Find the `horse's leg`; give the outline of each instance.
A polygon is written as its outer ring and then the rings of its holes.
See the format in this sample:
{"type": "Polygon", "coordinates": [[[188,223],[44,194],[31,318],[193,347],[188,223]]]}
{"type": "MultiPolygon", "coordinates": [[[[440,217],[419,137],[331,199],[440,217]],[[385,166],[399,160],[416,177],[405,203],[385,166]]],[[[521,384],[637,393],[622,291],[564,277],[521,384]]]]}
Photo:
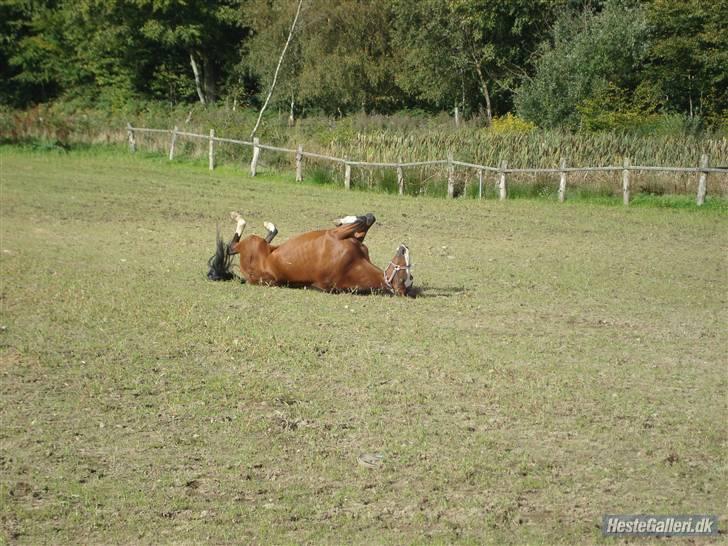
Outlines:
{"type": "Polygon", "coordinates": [[[351,238],[355,238],[362,243],[369,228],[373,225],[376,220],[373,214],[369,213],[362,216],[347,216],[339,219],[334,222],[337,227],[331,231],[337,239],[341,240],[351,238]]]}
{"type": "Polygon", "coordinates": [[[230,214],[232,220],[236,222],[236,230],[231,241],[228,245],[227,249],[228,255],[233,255],[238,253],[237,245],[246,226],[246,222],[242,216],[237,212],[233,211],[230,214]]]}
{"type": "Polygon", "coordinates": [[[264,226],[267,232],[265,240],[269,245],[278,233],[276,226],[270,222],[264,222],[264,226]]]}

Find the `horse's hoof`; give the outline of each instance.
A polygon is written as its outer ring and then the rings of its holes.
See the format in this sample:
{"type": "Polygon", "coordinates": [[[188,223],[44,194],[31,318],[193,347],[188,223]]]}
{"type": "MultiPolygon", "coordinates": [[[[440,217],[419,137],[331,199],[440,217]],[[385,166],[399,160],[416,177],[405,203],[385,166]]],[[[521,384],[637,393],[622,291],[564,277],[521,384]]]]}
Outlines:
{"type": "Polygon", "coordinates": [[[230,213],[230,217],[233,222],[238,222],[238,221],[243,219],[239,212],[235,211],[231,211],[230,213]]]}

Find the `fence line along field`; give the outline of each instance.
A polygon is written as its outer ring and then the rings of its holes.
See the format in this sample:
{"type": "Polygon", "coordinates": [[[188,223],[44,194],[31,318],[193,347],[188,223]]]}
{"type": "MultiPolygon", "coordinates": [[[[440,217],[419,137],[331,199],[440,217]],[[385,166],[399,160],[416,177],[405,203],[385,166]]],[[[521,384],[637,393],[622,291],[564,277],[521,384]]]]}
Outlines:
{"type": "MultiPolygon", "coordinates": [[[[728,174],[728,167],[710,167],[708,155],[702,152],[699,167],[686,167],[643,165],[632,165],[629,157],[623,157],[621,166],[568,167],[565,157],[560,158],[558,168],[546,167],[531,167],[509,168],[507,159],[500,159],[498,167],[457,160],[449,150],[446,159],[404,161],[400,158],[397,162],[353,160],[314,152],[305,152],[300,144],[294,149],[263,144],[257,136],[250,141],[216,137],[214,129],[210,129],[209,135],[180,131],[177,125],[171,130],[134,127],[127,122],[127,129],[129,149],[132,153],[137,151],[137,134],[171,134],[168,152],[169,161],[174,159],[177,140],[180,136],[200,140],[208,140],[208,169],[215,170],[215,146],[224,143],[252,147],[252,157],[250,165],[250,176],[256,176],[261,150],[295,155],[295,178],[297,182],[302,181],[303,162],[306,157],[345,166],[344,187],[351,190],[351,166],[366,168],[383,168],[396,169],[397,192],[400,196],[405,194],[404,168],[447,166],[447,198],[454,198],[456,190],[455,167],[463,167],[475,171],[478,177],[477,196],[483,199],[485,187],[485,173],[498,173],[497,187],[499,200],[505,200],[508,195],[507,175],[515,173],[538,175],[555,173],[559,175],[558,200],[562,203],[566,198],[567,178],[569,174],[622,172],[622,202],[629,206],[632,189],[631,172],[696,173],[697,177],[696,205],[701,206],[705,203],[708,173],[722,174],[721,182],[728,174]]],[[[459,190],[460,195],[468,195],[468,182],[466,179],[459,190]]],[[[720,182],[716,187],[718,195],[722,195],[720,182]]]]}
{"type": "Polygon", "coordinates": [[[538,200],[448,200],[335,190],[264,173],[252,179],[231,164],[209,171],[201,165],[109,152],[34,153],[7,146],[1,149],[0,295],[0,536],[9,543],[413,543],[599,543],[602,514],[715,514],[726,520],[726,256],[728,220],[722,208],[608,207],[573,201],[560,205],[538,200]],[[373,263],[383,267],[401,241],[410,247],[421,297],[411,300],[209,282],[204,278],[218,223],[224,237],[232,235],[229,210],[239,210],[248,221],[247,233],[263,233],[262,221],[276,222],[280,241],[345,214],[376,213],[377,221],[366,236],[373,263]]]}

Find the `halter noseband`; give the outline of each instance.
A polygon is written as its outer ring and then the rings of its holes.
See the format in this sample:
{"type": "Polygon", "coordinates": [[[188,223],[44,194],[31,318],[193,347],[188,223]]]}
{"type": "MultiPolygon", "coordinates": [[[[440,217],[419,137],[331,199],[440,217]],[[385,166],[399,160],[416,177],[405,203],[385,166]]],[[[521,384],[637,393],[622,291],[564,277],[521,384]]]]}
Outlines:
{"type": "MultiPolygon", "coordinates": [[[[384,272],[384,280],[385,284],[389,290],[393,291],[394,290],[391,283],[396,273],[402,270],[407,270],[409,278],[409,271],[415,264],[408,264],[403,266],[395,264],[391,260],[390,263],[384,272]],[[386,271],[391,267],[393,272],[388,277],[386,271]]],[[[409,289],[409,287],[405,281],[405,287],[409,289]]],[[[410,284],[411,287],[411,281],[410,284]]]]}

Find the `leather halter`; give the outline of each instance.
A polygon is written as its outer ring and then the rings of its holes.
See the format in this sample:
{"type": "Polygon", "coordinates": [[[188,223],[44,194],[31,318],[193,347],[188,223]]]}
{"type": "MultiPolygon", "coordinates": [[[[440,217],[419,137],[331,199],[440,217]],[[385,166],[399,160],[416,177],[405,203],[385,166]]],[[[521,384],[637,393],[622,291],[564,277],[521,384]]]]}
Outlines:
{"type": "MultiPolygon", "coordinates": [[[[385,284],[389,290],[394,291],[391,283],[396,273],[402,270],[406,270],[408,273],[408,279],[409,277],[409,271],[415,264],[410,264],[402,266],[395,264],[391,260],[390,263],[385,269],[384,274],[384,280],[385,284]],[[393,272],[388,277],[386,271],[391,267],[393,272]]],[[[405,281],[405,287],[409,288],[406,283],[405,281]]]]}

